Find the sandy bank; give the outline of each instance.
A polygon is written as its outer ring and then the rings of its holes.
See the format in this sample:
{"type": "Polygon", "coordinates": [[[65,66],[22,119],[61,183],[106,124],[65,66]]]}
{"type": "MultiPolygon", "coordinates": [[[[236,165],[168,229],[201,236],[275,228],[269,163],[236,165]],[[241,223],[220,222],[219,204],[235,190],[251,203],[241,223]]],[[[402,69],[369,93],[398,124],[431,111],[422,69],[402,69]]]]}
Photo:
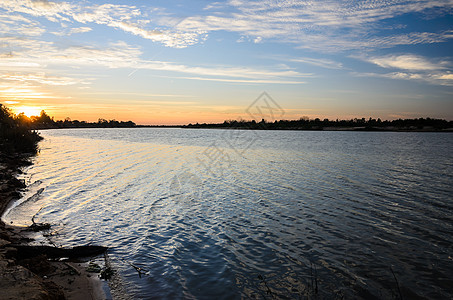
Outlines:
{"type": "MultiPolygon", "coordinates": [[[[23,228],[9,226],[0,220],[0,299],[106,299],[98,273],[87,273],[87,264],[74,262],[49,261],[46,254],[28,258],[20,257],[13,245],[24,245],[31,241],[23,228]]],[[[0,217],[9,203],[20,198],[20,192],[26,185],[15,177],[20,172],[20,168],[29,164],[26,157],[9,157],[0,153],[0,217]]]]}

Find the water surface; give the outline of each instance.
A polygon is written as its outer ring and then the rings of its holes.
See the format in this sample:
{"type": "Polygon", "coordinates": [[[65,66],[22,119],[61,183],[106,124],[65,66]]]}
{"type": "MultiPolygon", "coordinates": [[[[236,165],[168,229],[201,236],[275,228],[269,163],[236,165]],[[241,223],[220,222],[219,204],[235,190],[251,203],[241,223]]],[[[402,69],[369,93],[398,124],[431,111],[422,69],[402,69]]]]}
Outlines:
{"type": "Polygon", "coordinates": [[[398,298],[400,292],[406,297],[451,298],[453,294],[453,135],[448,133],[259,131],[136,128],[132,129],[82,129],[42,131],[41,151],[26,176],[30,186],[25,199],[30,199],[12,210],[5,220],[26,225],[37,211],[36,221],[52,223],[57,234],[51,238],[57,244],[67,246],[91,243],[109,246],[112,264],[122,279],[128,295],[134,298],[186,298],[213,299],[306,297],[335,298],[398,298]],[[148,274],[140,277],[131,264],[147,270],[148,274]]]}

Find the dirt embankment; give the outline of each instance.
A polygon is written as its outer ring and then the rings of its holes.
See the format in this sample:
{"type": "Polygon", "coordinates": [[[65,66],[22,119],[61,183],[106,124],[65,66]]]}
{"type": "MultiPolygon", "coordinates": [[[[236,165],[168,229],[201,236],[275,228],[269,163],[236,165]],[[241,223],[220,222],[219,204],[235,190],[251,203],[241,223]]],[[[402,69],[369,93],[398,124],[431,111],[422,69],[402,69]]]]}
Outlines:
{"type": "MultiPolygon", "coordinates": [[[[30,240],[22,228],[13,227],[0,220],[0,299],[105,299],[100,282],[96,273],[87,272],[85,264],[76,262],[50,261],[46,248],[41,252],[33,248],[28,248],[27,244],[30,240]]],[[[25,183],[15,177],[20,173],[21,168],[30,164],[27,156],[10,157],[0,153],[0,217],[10,202],[20,198],[20,193],[25,187],[25,183]]]]}

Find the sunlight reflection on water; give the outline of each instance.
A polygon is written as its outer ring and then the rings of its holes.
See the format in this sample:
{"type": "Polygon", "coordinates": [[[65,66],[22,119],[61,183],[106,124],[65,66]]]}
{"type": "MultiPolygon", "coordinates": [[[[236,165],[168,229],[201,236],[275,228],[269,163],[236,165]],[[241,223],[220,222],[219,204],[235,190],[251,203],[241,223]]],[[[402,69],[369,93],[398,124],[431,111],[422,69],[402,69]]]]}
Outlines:
{"type": "Polygon", "coordinates": [[[6,219],[25,224],[41,208],[36,220],[54,224],[59,233],[53,241],[66,246],[94,243],[111,247],[112,262],[127,284],[126,289],[136,298],[189,298],[296,297],[314,296],[316,281],[320,298],[392,298],[397,292],[391,268],[397,277],[402,292],[409,297],[416,295],[432,298],[452,297],[453,275],[453,219],[452,215],[453,135],[429,133],[300,132],[290,131],[243,132],[235,137],[225,130],[145,129],[88,129],[42,131],[45,140],[41,143],[41,152],[27,173],[31,195],[39,188],[45,188],[37,200],[28,201],[14,209],[6,219]],[[132,262],[150,271],[150,275],[139,278],[136,271],[125,262],[132,262]]]}

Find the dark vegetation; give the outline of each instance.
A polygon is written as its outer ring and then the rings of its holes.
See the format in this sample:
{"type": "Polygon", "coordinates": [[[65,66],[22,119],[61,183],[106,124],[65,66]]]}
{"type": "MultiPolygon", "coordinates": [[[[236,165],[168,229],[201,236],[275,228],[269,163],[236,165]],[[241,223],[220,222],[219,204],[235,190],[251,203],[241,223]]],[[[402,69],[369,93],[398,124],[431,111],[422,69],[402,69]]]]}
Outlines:
{"type": "Polygon", "coordinates": [[[448,121],[441,119],[426,118],[410,119],[399,119],[391,121],[371,118],[367,119],[363,118],[359,119],[355,118],[350,120],[331,120],[327,119],[321,120],[319,118],[311,119],[307,117],[303,117],[298,120],[281,120],[272,122],[268,122],[263,119],[260,122],[240,120],[229,120],[222,123],[210,124],[190,124],[181,127],[186,128],[209,128],[242,129],[265,130],[346,130],[369,131],[453,131],[453,121],[448,121]]]}
{"type": "Polygon", "coordinates": [[[55,121],[53,117],[51,117],[43,110],[39,116],[28,117],[22,113],[18,114],[17,116],[13,116],[13,119],[18,123],[29,129],[47,129],[70,128],[124,128],[135,127],[137,126],[134,122],[130,121],[126,121],[108,120],[100,118],[97,122],[91,122],[75,120],[71,120],[69,117],[64,120],[59,120],[55,121]]]}
{"type": "MultiPolygon", "coordinates": [[[[38,142],[43,138],[34,130],[32,130],[26,125],[6,107],[0,104],[0,215],[11,200],[20,198],[20,193],[25,187],[24,181],[16,178],[16,175],[21,173],[21,168],[30,164],[29,158],[36,154],[38,150],[38,142]]],[[[2,222],[0,219],[0,235],[2,232],[2,222]]]]}
{"type": "MultiPolygon", "coordinates": [[[[447,121],[443,119],[437,119],[428,117],[424,118],[385,120],[371,118],[356,118],[348,120],[310,119],[307,117],[302,117],[297,120],[277,120],[270,122],[263,119],[258,122],[254,120],[226,120],[222,123],[198,123],[179,126],[175,125],[138,125],[131,121],[126,121],[108,120],[101,118],[96,122],[91,122],[67,119],[56,121],[43,110],[39,116],[28,117],[22,113],[15,115],[6,107],[0,104],[1,114],[0,126],[2,138],[6,138],[2,134],[8,134],[14,138],[18,135],[30,140],[28,143],[32,144],[35,139],[40,139],[38,135],[32,130],[48,129],[71,128],[121,128],[144,127],[165,127],[188,128],[212,128],[235,129],[270,130],[343,130],[366,131],[453,131],[453,121],[447,121]],[[26,131],[31,131],[30,135],[21,135],[26,131]],[[5,131],[4,128],[10,128],[10,130],[5,131]]],[[[27,143],[22,137],[22,143],[27,143]]]]}
{"type": "Polygon", "coordinates": [[[124,121],[108,120],[100,118],[97,122],[90,122],[74,120],[67,118],[64,121],[60,120],[54,122],[50,128],[127,128],[136,127],[135,123],[131,121],[124,121]]]}
{"type": "Polygon", "coordinates": [[[23,123],[19,116],[15,116],[8,108],[0,104],[0,153],[3,155],[15,155],[22,153],[35,154],[37,151],[37,143],[42,139],[36,131],[30,129],[28,125],[23,123]]]}

